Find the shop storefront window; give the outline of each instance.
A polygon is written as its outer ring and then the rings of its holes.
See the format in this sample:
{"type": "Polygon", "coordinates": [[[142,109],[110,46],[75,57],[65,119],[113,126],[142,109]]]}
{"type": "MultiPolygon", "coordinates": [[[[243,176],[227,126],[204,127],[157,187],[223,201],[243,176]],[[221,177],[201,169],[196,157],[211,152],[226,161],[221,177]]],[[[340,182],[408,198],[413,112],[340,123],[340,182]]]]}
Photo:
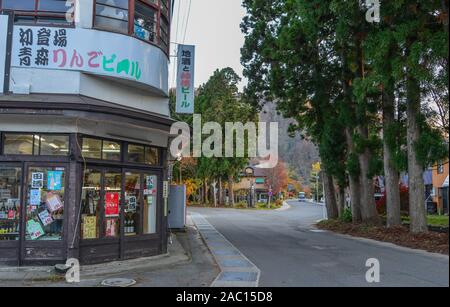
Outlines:
{"type": "Polygon", "coordinates": [[[36,143],[40,142],[40,155],[57,156],[61,156],[69,154],[69,136],[46,135],[42,135],[34,142],[36,143]]]}
{"type": "Polygon", "coordinates": [[[102,153],[102,159],[105,160],[120,161],[121,157],[121,144],[116,142],[103,140],[102,153]]]}
{"type": "Polygon", "coordinates": [[[21,196],[21,168],[2,166],[0,164],[0,241],[9,240],[19,240],[20,218],[20,212],[21,204],[20,200],[21,196]]]}
{"type": "Polygon", "coordinates": [[[4,136],[4,149],[3,151],[5,155],[12,155],[16,154],[21,155],[33,155],[33,144],[34,142],[33,135],[6,134],[4,136]]]}
{"type": "Polygon", "coordinates": [[[159,151],[157,148],[151,147],[146,147],[145,150],[145,163],[151,165],[159,165],[159,151]]]}
{"type": "Polygon", "coordinates": [[[156,220],[158,193],[157,184],[158,180],[157,176],[151,175],[146,175],[145,177],[144,202],[144,206],[143,210],[144,220],[143,230],[144,234],[152,234],[156,233],[156,220]]]}
{"type": "Polygon", "coordinates": [[[128,34],[128,0],[96,0],[95,13],[96,11],[95,22],[96,27],[121,33],[128,34]]]}
{"type": "Polygon", "coordinates": [[[83,158],[101,159],[102,155],[102,140],[98,139],[87,138],[83,138],[82,152],[83,158]]]}
{"type": "Polygon", "coordinates": [[[141,198],[141,182],[140,184],[141,175],[138,173],[131,173],[127,172],[125,179],[125,211],[124,228],[124,232],[126,236],[131,236],[139,234],[140,222],[141,198]]]}
{"type": "Polygon", "coordinates": [[[139,163],[151,165],[159,165],[159,152],[158,148],[148,146],[138,145],[133,145],[129,144],[128,147],[128,157],[127,161],[133,163],[139,163]]]}
{"type": "Polygon", "coordinates": [[[82,153],[84,158],[109,160],[112,161],[121,161],[121,143],[112,141],[90,138],[83,138],[82,153]]]}
{"type": "Polygon", "coordinates": [[[145,148],[144,146],[136,145],[130,145],[132,144],[128,145],[128,162],[137,163],[144,163],[145,161],[145,148]]]}
{"type": "Polygon", "coordinates": [[[3,151],[5,155],[25,155],[58,156],[67,156],[69,153],[69,136],[65,135],[52,135],[12,134],[4,134],[4,146],[3,151]]]}
{"type": "Polygon", "coordinates": [[[89,169],[86,169],[84,173],[83,187],[82,192],[82,206],[81,229],[81,239],[98,239],[100,235],[100,231],[99,227],[101,218],[100,211],[101,213],[100,201],[101,203],[101,178],[102,176],[101,171],[89,169]]]}
{"type": "Polygon", "coordinates": [[[28,171],[27,185],[28,189],[26,212],[26,240],[36,241],[37,240],[61,240],[63,236],[64,206],[65,196],[65,169],[56,167],[30,167],[28,171]]]}
{"type": "Polygon", "coordinates": [[[105,237],[120,237],[120,204],[122,189],[122,174],[113,172],[106,172],[104,180],[105,191],[104,196],[104,205],[105,221],[104,225],[105,233],[105,237]]]}

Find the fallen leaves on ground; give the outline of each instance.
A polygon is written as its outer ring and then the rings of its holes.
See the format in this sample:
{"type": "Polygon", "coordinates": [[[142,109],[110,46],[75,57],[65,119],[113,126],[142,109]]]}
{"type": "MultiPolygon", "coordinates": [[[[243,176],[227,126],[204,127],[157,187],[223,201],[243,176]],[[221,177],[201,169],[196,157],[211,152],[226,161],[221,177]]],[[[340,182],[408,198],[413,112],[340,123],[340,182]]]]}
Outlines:
{"type": "Polygon", "coordinates": [[[330,221],[324,221],[317,224],[318,228],[352,236],[372,239],[380,241],[393,243],[397,245],[411,248],[425,250],[431,252],[449,255],[449,233],[444,233],[430,232],[422,234],[410,234],[408,227],[401,226],[390,228],[360,224],[345,223],[337,220],[332,220],[330,221]]]}

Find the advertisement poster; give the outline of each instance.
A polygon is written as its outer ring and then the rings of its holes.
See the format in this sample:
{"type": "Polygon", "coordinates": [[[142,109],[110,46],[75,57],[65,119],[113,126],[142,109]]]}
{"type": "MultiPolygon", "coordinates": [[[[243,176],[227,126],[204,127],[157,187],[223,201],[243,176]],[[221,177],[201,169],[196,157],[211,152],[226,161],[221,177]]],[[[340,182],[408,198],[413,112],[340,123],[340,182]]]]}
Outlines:
{"type": "Polygon", "coordinates": [[[127,208],[129,212],[134,212],[136,211],[137,201],[136,196],[129,196],[128,199],[128,204],[127,208]]]}
{"type": "Polygon", "coordinates": [[[97,238],[96,216],[83,216],[82,231],[83,235],[83,239],[93,239],[97,238]]]}
{"type": "Polygon", "coordinates": [[[106,222],[106,232],[105,236],[108,237],[115,237],[116,235],[116,220],[118,219],[107,219],[106,222]]]}
{"type": "Polygon", "coordinates": [[[31,240],[36,240],[42,236],[44,235],[44,231],[42,228],[41,224],[37,222],[34,220],[29,220],[27,223],[27,232],[30,236],[31,240]]]}
{"type": "Polygon", "coordinates": [[[55,191],[60,191],[62,188],[62,178],[63,172],[61,171],[48,171],[47,176],[47,186],[48,190],[55,191]]]}
{"type": "Polygon", "coordinates": [[[108,217],[115,217],[119,216],[119,193],[115,192],[107,192],[105,196],[105,216],[108,217]]]}
{"type": "Polygon", "coordinates": [[[31,187],[34,189],[39,189],[43,188],[44,174],[45,173],[32,173],[32,178],[31,187]]]}
{"type": "Polygon", "coordinates": [[[53,219],[50,214],[46,209],[38,214],[39,218],[44,226],[47,226],[53,223],[53,219]]]}
{"type": "Polygon", "coordinates": [[[36,206],[40,205],[41,201],[41,193],[40,189],[31,189],[30,192],[30,205],[32,206],[36,206]]]}
{"type": "Polygon", "coordinates": [[[63,204],[62,203],[59,195],[49,192],[48,194],[47,192],[47,202],[46,200],[47,207],[51,213],[52,213],[59,210],[63,208],[63,204]]]}

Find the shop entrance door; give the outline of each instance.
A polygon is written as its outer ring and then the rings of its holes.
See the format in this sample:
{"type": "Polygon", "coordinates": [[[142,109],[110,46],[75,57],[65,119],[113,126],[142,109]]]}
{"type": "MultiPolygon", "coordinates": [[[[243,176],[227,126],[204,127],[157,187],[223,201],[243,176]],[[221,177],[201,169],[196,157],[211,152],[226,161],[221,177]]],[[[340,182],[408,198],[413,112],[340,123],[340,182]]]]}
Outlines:
{"type": "Polygon", "coordinates": [[[53,164],[25,163],[25,182],[21,223],[21,241],[20,264],[42,264],[60,262],[65,260],[66,256],[66,239],[67,227],[65,209],[67,190],[67,168],[65,164],[53,164]]]}
{"type": "Polygon", "coordinates": [[[159,231],[158,230],[161,212],[160,199],[161,194],[160,179],[160,173],[156,171],[133,170],[124,170],[125,194],[123,232],[124,234],[122,242],[122,258],[127,259],[147,256],[156,254],[159,245],[157,244],[159,231]]]}

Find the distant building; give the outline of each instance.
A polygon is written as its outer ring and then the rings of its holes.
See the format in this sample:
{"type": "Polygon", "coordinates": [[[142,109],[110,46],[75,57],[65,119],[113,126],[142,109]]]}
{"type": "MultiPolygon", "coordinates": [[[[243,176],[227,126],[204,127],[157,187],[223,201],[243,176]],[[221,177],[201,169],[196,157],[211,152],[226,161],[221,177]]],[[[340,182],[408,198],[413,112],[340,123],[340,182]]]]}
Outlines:
{"type": "Polygon", "coordinates": [[[269,192],[269,188],[267,184],[267,179],[262,169],[257,168],[251,165],[246,167],[244,171],[241,175],[238,182],[234,185],[235,197],[235,202],[247,201],[253,186],[255,193],[256,201],[261,202],[267,201],[269,192]]]}
{"type": "Polygon", "coordinates": [[[433,196],[433,200],[437,205],[438,211],[444,214],[448,214],[449,202],[449,160],[443,160],[434,165],[432,169],[433,196]]]}

